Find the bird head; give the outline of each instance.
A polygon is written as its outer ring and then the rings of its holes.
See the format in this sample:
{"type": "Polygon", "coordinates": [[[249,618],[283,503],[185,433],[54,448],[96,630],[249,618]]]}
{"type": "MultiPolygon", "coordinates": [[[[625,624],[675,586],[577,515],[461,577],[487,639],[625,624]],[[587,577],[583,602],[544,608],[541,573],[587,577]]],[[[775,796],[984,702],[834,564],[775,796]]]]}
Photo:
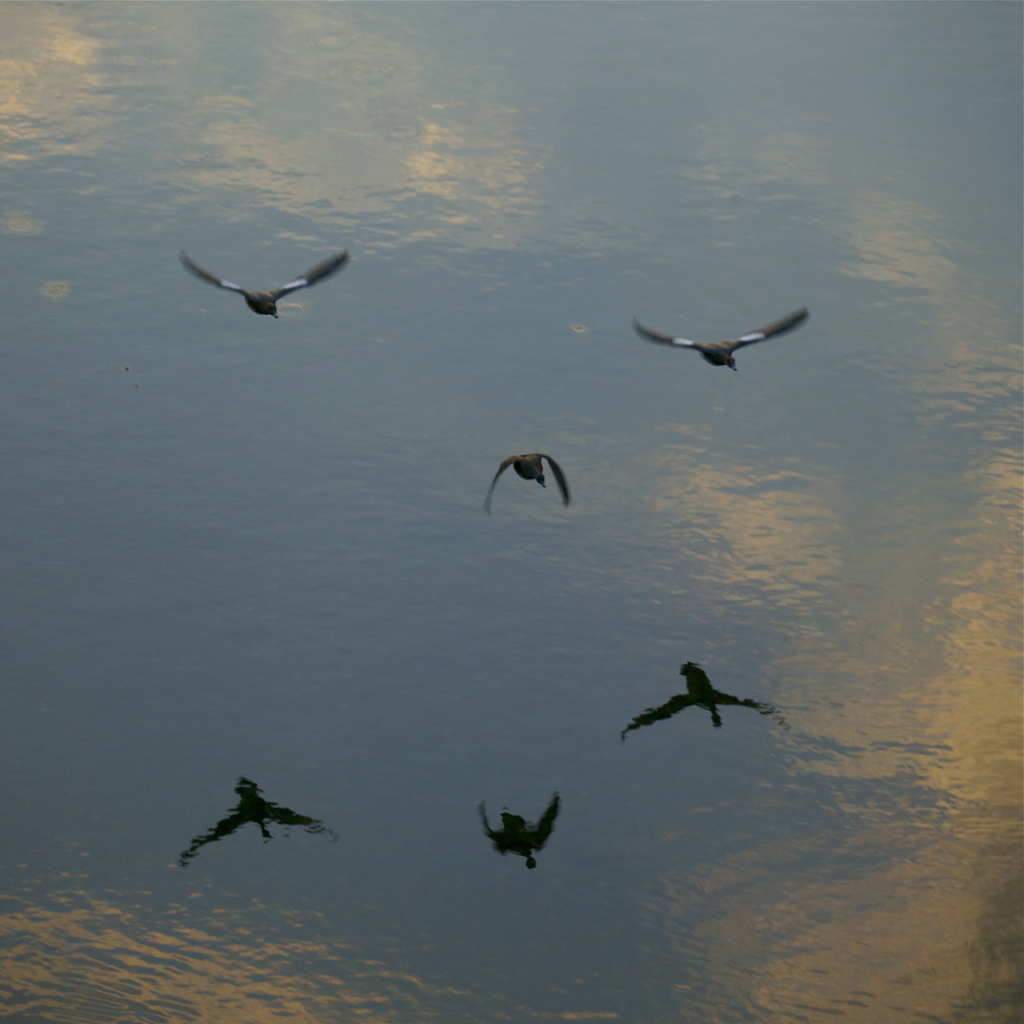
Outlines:
{"type": "Polygon", "coordinates": [[[738,370],[735,363],[735,359],[731,354],[728,358],[727,363],[728,367],[735,371],[738,370]]]}
{"type": "Polygon", "coordinates": [[[537,483],[542,487],[546,487],[544,475],[545,474],[541,473],[536,478],[537,483]]]}

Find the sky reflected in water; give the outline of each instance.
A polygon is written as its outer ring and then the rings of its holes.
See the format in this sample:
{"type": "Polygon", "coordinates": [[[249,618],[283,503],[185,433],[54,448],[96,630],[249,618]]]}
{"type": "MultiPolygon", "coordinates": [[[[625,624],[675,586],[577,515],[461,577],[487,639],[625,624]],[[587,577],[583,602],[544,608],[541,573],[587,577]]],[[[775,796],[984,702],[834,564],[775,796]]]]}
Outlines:
{"type": "Polygon", "coordinates": [[[1011,1022],[1021,1014],[1020,673],[1021,6],[1014,4],[32,4],[0,7],[0,241],[9,285],[0,422],[3,426],[5,855],[0,860],[1,1018],[16,1021],[560,1021],[1011,1022]],[[183,273],[178,251],[251,289],[273,288],[342,248],[354,257],[341,275],[282,298],[277,321],[183,273]],[[634,335],[632,319],[695,341],[727,341],[807,305],[801,329],[743,350],[736,373],[634,335]],[[482,503],[502,458],[548,452],[565,471],[573,501],[506,472],[488,517],[482,503]]]}

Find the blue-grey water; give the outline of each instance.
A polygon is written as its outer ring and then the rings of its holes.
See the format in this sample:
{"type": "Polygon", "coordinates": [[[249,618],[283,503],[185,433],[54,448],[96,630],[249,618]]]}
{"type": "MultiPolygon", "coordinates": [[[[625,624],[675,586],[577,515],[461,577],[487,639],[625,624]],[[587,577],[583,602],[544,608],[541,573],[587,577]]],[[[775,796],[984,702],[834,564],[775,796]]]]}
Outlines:
{"type": "Polygon", "coordinates": [[[5,291],[0,384],[2,592],[0,1019],[25,1024],[297,1024],[546,1021],[1008,1024],[1021,1018],[1020,678],[1021,7],[1019,3],[206,4],[0,4],[0,235],[5,291]],[[250,289],[277,287],[342,247],[354,258],[338,276],[284,298],[276,321],[183,272],[180,249],[207,268],[250,289]],[[702,342],[730,339],[807,305],[802,328],[738,353],[736,372],[637,337],[631,320],[702,342]],[[503,457],[547,452],[565,469],[573,501],[506,472],[486,516],[482,500],[503,457]]]}

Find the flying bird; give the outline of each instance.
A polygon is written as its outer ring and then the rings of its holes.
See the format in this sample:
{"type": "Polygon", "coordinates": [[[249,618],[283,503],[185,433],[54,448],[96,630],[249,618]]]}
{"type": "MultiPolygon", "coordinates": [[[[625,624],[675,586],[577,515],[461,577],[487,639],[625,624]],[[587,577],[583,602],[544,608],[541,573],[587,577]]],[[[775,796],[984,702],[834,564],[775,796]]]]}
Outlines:
{"type": "Polygon", "coordinates": [[[248,307],[256,313],[262,315],[278,316],[276,304],[282,297],[296,290],[310,286],[332,275],[342,268],[351,258],[347,251],[340,252],[326,259],[301,276],[291,281],[275,291],[263,292],[249,292],[237,285],[220,278],[197,265],[182,251],[179,256],[180,261],[187,270],[197,277],[221,288],[238,292],[243,296],[248,307]]]}
{"type": "Polygon", "coordinates": [[[796,328],[808,318],[809,312],[804,308],[768,325],[746,334],[734,341],[718,343],[700,343],[659,333],[644,327],[634,318],[633,326],[637,333],[649,340],[669,345],[695,348],[706,362],[717,366],[729,366],[732,370],[737,370],[733,353],[737,350],[748,345],[763,341],[796,328]]]}
{"type": "Polygon", "coordinates": [[[563,505],[568,506],[571,500],[567,481],[559,465],[548,455],[541,453],[526,454],[510,456],[502,461],[491,483],[484,505],[485,510],[490,514],[491,499],[498,480],[510,465],[520,477],[527,480],[536,480],[542,487],[546,486],[542,459],[546,459],[554,475],[562,496],[563,505]]]}

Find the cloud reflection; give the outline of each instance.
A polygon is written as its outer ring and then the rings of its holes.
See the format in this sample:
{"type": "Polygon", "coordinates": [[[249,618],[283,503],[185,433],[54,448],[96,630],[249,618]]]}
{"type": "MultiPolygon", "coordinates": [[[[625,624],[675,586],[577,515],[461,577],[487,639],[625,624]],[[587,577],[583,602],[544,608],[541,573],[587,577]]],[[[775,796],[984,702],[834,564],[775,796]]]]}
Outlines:
{"type": "Polygon", "coordinates": [[[658,457],[664,472],[655,501],[656,510],[665,516],[669,533],[681,537],[688,552],[704,566],[703,577],[732,587],[731,600],[758,605],[770,599],[775,606],[802,605],[817,600],[839,573],[842,558],[838,542],[842,522],[822,493],[823,481],[791,468],[769,471],[750,464],[725,465],[705,463],[699,437],[691,426],[666,427],[690,436],[690,443],[664,449],[658,457]]]}
{"type": "Polygon", "coordinates": [[[364,939],[357,952],[327,931],[319,914],[269,907],[254,898],[237,911],[219,901],[214,912],[204,906],[204,892],[190,893],[188,902],[154,910],[151,893],[121,892],[100,898],[83,891],[64,891],[34,898],[23,889],[4,898],[0,915],[0,940],[5,948],[4,999],[0,1016],[74,1024],[110,1024],[115,1021],[202,1022],[206,1024],[273,1024],[280,1021],[326,1024],[352,1019],[370,1022],[423,1019],[436,1013],[439,1002],[449,1005],[463,1020],[465,991],[431,985],[419,978],[366,957],[364,939]]]}
{"type": "Polygon", "coordinates": [[[417,201],[415,222],[387,217],[371,240],[382,247],[437,234],[457,242],[505,247],[519,230],[517,218],[536,209],[535,182],[543,160],[520,139],[518,110],[473,93],[453,99],[449,76],[435,66],[440,57],[418,41],[389,31],[390,21],[347,16],[338,6],[319,9],[313,5],[279,10],[263,8],[268,44],[252,89],[245,97],[225,93],[199,77],[192,121],[180,145],[179,179],[191,192],[213,202],[226,195],[226,215],[247,216],[245,193],[257,191],[261,202],[322,222],[341,219],[346,227],[353,216],[396,215],[407,203],[417,201]]]}
{"type": "Polygon", "coordinates": [[[1,162],[29,161],[43,155],[93,155],[113,139],[116,119],[113,97],[104,93],[105,72],[101,42],[80,31],[77,16],[54,5],[4,8],[4,34],[9,39],[17,39],[17,47],[10,47],[0,59],[0,138],[3,142],[1,162]]]}
{"type": "MultiPolygon", "coordinates": [[[[94,31],[90,19],[97,10],[53,7],[5,10],[5,30],[19,45],[0,61],[0,137],[5,143],[0,161],[21,161],[56,155],[88,155],[125,148],[118,127],[141,80],[184,103],[183,113],[165,124],[154,158],[186,202],[215,207],[218,220],[248,219],[268,204],[328,227],[332,237],[358,217],[370,216],[365,244],[386,247],[437,234],[456,244],[508,248],[524,230],[523,216],[538,209],[536,192],[544,161],[539,149],[522,141],[520,111],[467,87],[454,93],[444,56],[416,37],[395,33],[390,18],[352,15],[337,6],[293,5],[253,9],[233,48],[221,46],[207,14],[183,6],[162,8],[144,56],[110,52],[105,29],[94,31]],[[249,84],[244,91],[224,87],[224,74],[249,84]],[[251,30],[258,31],[259,46],[246,44],[251,30]],[[181,56],[186,38],[193,56],[181,56]]],[[[145,144],[137,141],[119,156],[134,167],[145,144]]],[[[140,9],[132,15],[149,28],[150,15],[140,9]]]]}

